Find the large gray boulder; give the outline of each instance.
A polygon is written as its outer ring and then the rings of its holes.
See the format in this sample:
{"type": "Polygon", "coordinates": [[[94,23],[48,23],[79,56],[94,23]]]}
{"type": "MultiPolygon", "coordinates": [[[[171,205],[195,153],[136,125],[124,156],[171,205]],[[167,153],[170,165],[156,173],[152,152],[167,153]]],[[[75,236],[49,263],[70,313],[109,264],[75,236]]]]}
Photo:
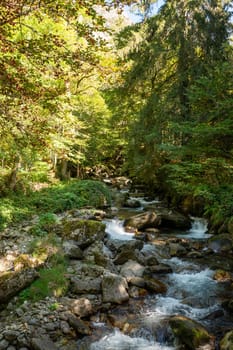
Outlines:
{"type": "Polygon", "coordinates": [[[71,283],[71,291],[76,294],[80,294],[91,293],[97,294],[101,292],[101,278],[94,278],[86,277],[82,279],[77,277],[73,277],[70,279],[71,283]]]}
{"type": "Polygon", "coordinates": [[[102,282],[102,288],[103,302],[107,302],[120,304],[124,302],[129,300],[129,295],[127,291],[128,287],[128,283],[127,283],[126,279],[118,275],[110,273],[106,273],[103,277],[102,282]]]}
{"type": "Polygon", "coordinates": [[[142,213],[141,213],[126,219],[124,222],[124,226],[127,227],[131,227],[135,228],[139,230],[143,230],[147,228],[154,227],[158,227],[161,223],[161,217],[154,211],[150,211],[142,213]]]}
{"type": "Polygon", "coordinates": [[[163,208],[156,208],[155,210],[151,210],[131,217],[126,219],[124,223],[124,227],[131,227],[135,228],[139,230],[144,230],[148,228],[169,227],[181,229],[189,229],[191,226],[191,220],[186,216],[174,210],[163,208]]]}

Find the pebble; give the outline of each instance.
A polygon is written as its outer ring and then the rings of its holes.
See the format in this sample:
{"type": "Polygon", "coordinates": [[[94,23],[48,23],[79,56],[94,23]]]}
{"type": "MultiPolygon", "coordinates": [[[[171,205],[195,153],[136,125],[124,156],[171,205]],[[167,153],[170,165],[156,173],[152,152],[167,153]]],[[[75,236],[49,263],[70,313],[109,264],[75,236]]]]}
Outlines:
{"type": "Polygon", "coordinates": [[[0,341],[0,350],[4,350],[7,349],[8,345],[9,347],[9,342],[5,339],[4,339],[0,341]]]}

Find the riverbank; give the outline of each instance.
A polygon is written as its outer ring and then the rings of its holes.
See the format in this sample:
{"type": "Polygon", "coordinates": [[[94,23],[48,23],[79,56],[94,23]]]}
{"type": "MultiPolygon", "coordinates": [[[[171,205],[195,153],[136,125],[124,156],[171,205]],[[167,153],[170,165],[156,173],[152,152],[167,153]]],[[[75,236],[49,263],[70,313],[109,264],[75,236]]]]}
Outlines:
{"type": "MultiPolygon", "coordinates": [[[[75,209],[54,215],[54,221],[47,226],[47,234],[35,238],[31,230],[37,223],[38,218],[19,224],[13,229],[7,228],[1,235],[1,290],[4,297],[0,319],[1,338],[0,343],[2,349],[58,349],[62,350],[85,349],[108,349],[109,344],[113,349],[133,347],[163,349],[169,348],[174,349],[174,338],[186,347],[185,340],[170,331],[173,325],[181,322],[182,326],[198,329],[205,335],[204,340],[212,350],[216,347],[226,332],[233,329],[231,317],[232,290],[231,288],[233,267],[231,262],[232,246],[229,241],[216,241],[207,235],[205,222],[192,219],[191,229],[174,229],[161,226],[157,229],[151,226],[141,230],[126,232],[122,221],[116,218],[117,207],[110,207],[107,211],[92,209],[75,209]],[[183,318],[174,319],[174,315],[183,318]]],[[[136,198],[141,204],[138,209],[126,208],[119,211],[121,218],[140,214],[154,205],[159,205],[158,200],[148,202],[143,198],[136,198]]],[[[195,338],[191,349],[196,347],[195,338]]]]}

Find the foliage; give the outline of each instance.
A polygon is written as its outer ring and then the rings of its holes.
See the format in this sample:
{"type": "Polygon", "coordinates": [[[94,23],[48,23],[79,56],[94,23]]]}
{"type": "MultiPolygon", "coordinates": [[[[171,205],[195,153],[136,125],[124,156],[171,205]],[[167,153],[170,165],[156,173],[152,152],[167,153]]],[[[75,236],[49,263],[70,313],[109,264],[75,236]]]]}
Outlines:
{"type": "Polygon", "coordinates": [[[36,213],[41,214],[39,222],[35,228],[35,234],[44,235],[48,229],[48,225],[55,221],[56,217],[53,213],[57,213],[74,208],[79,208],[84,206],[99,207],[111,204],[111,196],[107,187],[101,182],[89,180],[75,180],[69,182],[56,184],[42,190],[25,195],[21,195],[21,196],[13,194],[6,198],[2,198],[0,206],[0,222],[1,228],[3,228],[10,223],[24,219],[36,213]]]}
{"type": "Polygon", "coordinates": [[[232,191],[232,119],[233,93],[232,64],[233,54],[230,36],[232,31],[231,14],[232,4],[228,1],[224,2],[186,1],[166,0],[157,14],[138,24],[122,32],[119,42],[121,48],[125,45],[128,49],[124,58],[128,63],[128,69],[124,74],[125,83],[121,90],[123,100],[132,101],[139,107],[134,109],[134,115],[131,114],[132,108],[127,109],[119,107],[130,126],[128,134],[127,172],[137,180],[148,185],[151,189],[154,187],[164,195],[172,205],[180,205],[185,198],[201,198],[206,217],[215,216],[214,220],[222,223],[231,215],[232,201],[229,197],[224,203],[225,187],[232,191]],[[130,45],[133,38],[135,45],[130,45]],[[211,207],[215,208],[213,213],[211,207]]]}

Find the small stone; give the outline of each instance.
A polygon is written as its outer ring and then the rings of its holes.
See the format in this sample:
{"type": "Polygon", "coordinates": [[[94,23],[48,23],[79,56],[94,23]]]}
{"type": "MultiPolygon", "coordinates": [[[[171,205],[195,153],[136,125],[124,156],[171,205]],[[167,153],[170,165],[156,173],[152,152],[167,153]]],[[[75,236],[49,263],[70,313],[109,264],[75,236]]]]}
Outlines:
{"type": "Polygon", "coordinates": [[[6,349],[9,350],[15,350],[17,349],[13,346],[10,346],[6,349]]]}
{"type": "Polygon", "coordinates": [[[56,328],[56,324],[52,323],[48,323],[43,327],[48,331],[54,331],[56,328]]]}
{"type": "Polygon", "coordinates": [[[9,342],[5,339],[4,339],[0,341],[0,350],[4,350],[7,349],[8,345],[9,347],[9,342]]]}
{"type": "Polygon", "coordinates": [[[15,309],[17,310],[15,311],[17,315],[17,316],[22,317],[24,315],[24,311],[20,308],[17,308],[19,309],[15,309]]]}
{"type": "Polygon", "coordinates": [[[5,339],[11,342],[17,338],[19,334],[18,332],[10,330],[8,330],[4,332],[4,335],[5,339]]]}
{"type": "Polygon", "coordinates": [[[68,334],[72,331],[71,330],[68,323],[65,321],[61,321],[60,326],[61,330],[64,334],[68,334]]]}

